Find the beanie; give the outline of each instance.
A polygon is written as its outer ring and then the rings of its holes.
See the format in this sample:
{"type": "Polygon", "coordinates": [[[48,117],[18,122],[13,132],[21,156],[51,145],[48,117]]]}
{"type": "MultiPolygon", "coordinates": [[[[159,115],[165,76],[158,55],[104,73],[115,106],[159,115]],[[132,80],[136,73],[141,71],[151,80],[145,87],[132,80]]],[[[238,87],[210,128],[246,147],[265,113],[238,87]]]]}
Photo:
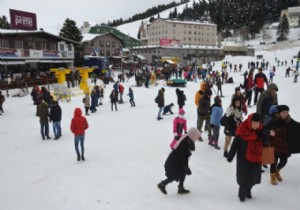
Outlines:
{"type": "Polygon", "coordinates": [[[193,141],[194,141],[198,140],[201,136],[201,132],[196,128],[193,127],[189,129],[188,132],[188,137],[193,141]]]}
{"type": "Polygon", "coordinates": [[[286,105],[278,105],[277,107],[278,113],[285,111],[289,111],[289,107],[286,105]]]}
{"type": "Polygon", "coordinates": [[[179,108],[179,114],[183,115],[184,113],[185,115],[185,111],[182,107],[180,110],[179,108]]]}
{"type": "Polygon", "coordinates": [[[221,104],[222,101],[219,96],[216,96],[214,99],[214,103],[217,104],[221,104]]]}
{"type": "Polygon", "coordinates": [[[235,89],[235,93],[238,91],[240,91],[240,87],[236,87],[235,89]]]}
{"type": "Polygon", "coordinates": [[[272,84],[269,84],[268,90],[275,90],[277,93],[278,89],[278,86],[274,83],[270,83],[272,84]]]}

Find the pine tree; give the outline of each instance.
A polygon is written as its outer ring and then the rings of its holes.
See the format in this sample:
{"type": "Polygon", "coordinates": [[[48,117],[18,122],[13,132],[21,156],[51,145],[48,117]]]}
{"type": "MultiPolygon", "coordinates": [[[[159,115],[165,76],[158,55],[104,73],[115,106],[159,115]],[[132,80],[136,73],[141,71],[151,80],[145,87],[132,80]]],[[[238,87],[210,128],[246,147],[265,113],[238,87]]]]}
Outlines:
{"type": "Polygon", "coordinates": [[[3,29],[10,29],[10,24],[9,24],[7,19],[6,16],[2,15],[4,16],[0,17],[0,28],[3,29]]]}
{"type": "MultiPolygon", "coordinates": [[[[59,36],[62,37],[78,42],[81,42],[83,38],[82,34],[80,30],[76,25],[76,22],[72,20],[67,18],[64,23],[63,26],[60,31],[59,36]]],[[[76,45],[74,46],[75,50],[75,65],[80,65],[81,63],[80,52],[84,51],[83,50],[83,46],[81,45],[76,45]]]]}
{"type": "Polygon", "coordinates": [[[289,30],[289,23],[287,18],[285,14],[284,14],[281,19],[278,26],[277,33],[277,41],[284,41],[288,40],[289,30]]]}

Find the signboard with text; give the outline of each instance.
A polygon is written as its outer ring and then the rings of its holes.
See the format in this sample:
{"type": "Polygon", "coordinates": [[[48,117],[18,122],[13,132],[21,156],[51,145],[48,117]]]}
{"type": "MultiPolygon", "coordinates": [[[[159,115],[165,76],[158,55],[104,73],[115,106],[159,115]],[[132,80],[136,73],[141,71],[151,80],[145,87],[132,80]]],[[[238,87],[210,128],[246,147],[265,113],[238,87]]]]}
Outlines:
{"type": "Polygon", "coordinates": [[[163,38],[161,39],[160,40],[160,46],[179,46],[180,44],[180,40],[170,39],[163,38]]]}
{"type": "Polygon", "coordinates": [[[36,15],[35,13],[32,13],[21,11],[10,9],[11,28],[11,29],[30,30],[37,30],[37,26],[36,15]]]}

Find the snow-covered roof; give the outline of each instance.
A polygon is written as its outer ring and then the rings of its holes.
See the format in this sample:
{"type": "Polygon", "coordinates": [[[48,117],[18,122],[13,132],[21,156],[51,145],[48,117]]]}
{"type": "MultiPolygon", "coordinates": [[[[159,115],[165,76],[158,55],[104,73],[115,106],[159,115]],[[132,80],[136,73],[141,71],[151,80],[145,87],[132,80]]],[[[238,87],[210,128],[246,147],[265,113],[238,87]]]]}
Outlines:
{"type": "Polygon", "coordinates": [[[217,25],[210,22],[208,22],[204,21],[206,22],[198,21],[186,21],[174,20],[170,20],[168,19],[164,21],[172,23],[185,24],[200,25],[206,25],[215,26],[217,25]]]}
{"type": "Polygon", "coordinates": [[[300,11],[300,6],[296,6],[298,7],[289,7],[288,10],[289,15],[291,15],[293,13],[299,13],[300,11]]]}

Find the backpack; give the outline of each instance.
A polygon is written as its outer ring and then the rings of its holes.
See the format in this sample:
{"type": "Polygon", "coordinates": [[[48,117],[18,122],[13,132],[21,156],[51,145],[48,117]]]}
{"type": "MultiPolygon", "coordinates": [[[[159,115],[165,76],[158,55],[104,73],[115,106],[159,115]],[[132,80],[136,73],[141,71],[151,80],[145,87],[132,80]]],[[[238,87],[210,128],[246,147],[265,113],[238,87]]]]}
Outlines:
{"type": "Polygon", "coordinates": [[[222,117],[220,121],[221,126],[225,126],[226,116],[226,112],[222,117]]]}
{"type": "Polygon", "coordinates": [[[159,101],[159,97],[157,96],[154,101],[156,102],[154,103],[158,103],[159,101]]]}

